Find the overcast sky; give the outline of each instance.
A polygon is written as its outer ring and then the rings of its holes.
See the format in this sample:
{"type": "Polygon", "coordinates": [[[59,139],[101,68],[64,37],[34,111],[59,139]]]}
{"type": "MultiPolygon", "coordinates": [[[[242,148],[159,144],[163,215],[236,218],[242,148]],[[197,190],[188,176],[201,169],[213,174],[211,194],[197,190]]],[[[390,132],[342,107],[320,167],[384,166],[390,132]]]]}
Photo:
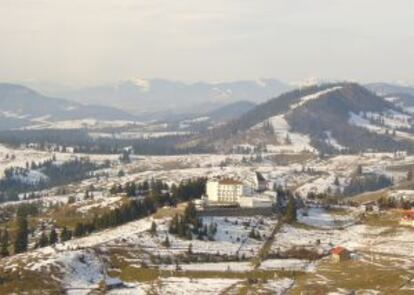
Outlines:
{"type": "Polygon", "coordinates": [[[369,81],[403,81],[414,84],[414,0],[210,0],[206,1],[182,0],[0,0],[0,81],[46,81],[73,84],[94,84],[119,81],[131,77],[164,78],[188,81],[206,80],[211,81],[266,78],[276,78],[286,81],[296,81],[313,76],[317,77],[369,81]]]}

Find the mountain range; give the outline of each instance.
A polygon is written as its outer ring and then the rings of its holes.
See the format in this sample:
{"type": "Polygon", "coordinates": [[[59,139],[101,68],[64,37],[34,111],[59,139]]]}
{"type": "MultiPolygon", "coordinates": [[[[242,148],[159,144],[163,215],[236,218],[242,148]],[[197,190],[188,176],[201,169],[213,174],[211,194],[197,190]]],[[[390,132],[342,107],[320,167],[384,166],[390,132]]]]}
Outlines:
{"type": "MultiPolygon", "coordinates": [[[[218,103],[211,102],[212,107],[193,107],[190,112],[178,114],[170,113],[172,119],[166,120],[169,131],[185,131],[196,132],[189,141],[183,141],[182,146],[197,145],[224,151],[231,151],[234,146],[248,144],[287,151],[312,151],[316,149],[321,152],[356,152],[370,150],[383,151],[414,150],[414,138],[413,115],[409,108],[413,92],[412,88],[380,83],[363,86],[355,83],[339,82],[303,87],[289,91],[258,104],[248,100],[232,101],[236,96],[218,103]]],[[[135,122],[144,120],[153,121],[156,117],[148,114],[135,115],[115,107],[81,103],[70,100],[46,96],[29,88],[19,85],[2,83],[0,87],[0,130],[37,126],[38,129],[47,128],[55,128],[58,123],[64,121],[63,128],[82,128],[84,123],[78,124],[75,121],[84,120],[135,122]]],[[[91,124],[97,128],[111,127],[113,125],[91,124]]],[[[140,81],[147,89],[152,86],[140,81]]],[[[179,100],[190,105],[190,100],[179,100]]],[[[242,85],[249,85],[254,88],[250,82],[242,85]]],[[[260,102],[259,96],[254,96],[260,102]]],[[[199,102],[203,101],[199,95],[199,102]]]]}
{"type": "MultiPolygon", "coordinates": [[[[239,101],[233,102],[223,105],[219,104],[208,108],[195,108],[191,112],[179,114],[169,113],[141,113],[141,115],[136,115],[115,107],[95,104],[87,104],[60,98],[46,96],[25,86],[14,84],[0,83],[0,130],[13,129],[34,126],[39,128],[56,126],[57,122],[64,121],[68,123],[64,125],[71,129],[70,121],[88,120],[97,125],[92,121],[129,121],[133,122],[142,121],[152,121],[159,119],[177,121],[187,119],[192,119],[202,116],[208,117],[210,121],[218,122],[222,122],[234,119],[251,109],[256,105],[248,101],[239,101]]],[[[72,128],[80,128],[80,125],[73,122],[72,128]]]]}
{"type": "Polygon", "coordinates": [[[42,89],[43,92],[53,96],[63,97],[75,101],[90,104],[96,104],[116,107],[137,115],[150,117],[158,119],[164,119],[177,114],[182,114],[198,112],[206,113],[224,105],[239,101],[249,101],[255,103],[261,103],[286,91],[293,87],[274,79],[263,79],[255,81],[243,81],[208,83],[208,82],[187,83],[163,79],[130,79],[126,81],[111,85],[100,85],[92,87],[86,87],[78,89],[63,89],[55,88],[53,91],[42,89]]]}
{"type": "Polygon", "coordinates": [[[400,85],[387,83],[372,83],[366,85],[367,88],[381,96],[391,99],[395,102],[400,104],[401,106],[410,108],[410,109],[414,108],[414,87],[400,85]]]}
{"type": "Polygon", "coordinates": [[[133,121],[137,119],[135,116],[116,108],[99,105],[86,105],[59,98],[54,98],[45,96],[29,88],[19,85],[2,83],[0,86],[0,129],[4,130],[9,129],[23,127],[46,122],[66,121],[87,119],[104,120],[112,121],[117,120],[129,120],[133,121]]]}

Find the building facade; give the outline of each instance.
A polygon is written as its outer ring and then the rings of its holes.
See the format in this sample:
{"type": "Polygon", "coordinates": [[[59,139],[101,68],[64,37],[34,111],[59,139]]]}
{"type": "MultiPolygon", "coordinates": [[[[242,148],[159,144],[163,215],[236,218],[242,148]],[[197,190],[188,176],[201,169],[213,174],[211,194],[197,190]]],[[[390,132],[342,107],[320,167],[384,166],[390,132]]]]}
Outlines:
{"type": "Polygon", "coordinates": [[[414,210],[405,210],[402,212],[404,216],[400,221],[399,224],[405,226],[409,226],[414,227],[414,210]]]}
{"type": "Polygon", "coordinates": [[[229,179],[212,179],[207,182],[206,187],[206,192],[208,199],[208,203],[231,204],[239,204],[240,199],[243,195],[243,183],[237,180],[229,179]]]}
{"type": "Polygon", "coordinates": [[[206,197],[201,199],[198,205],[199,207],[208,206],[238,206],[242,208],[271,208],[275,202],[276,198],[275,196],[267,194],[263,191],[258,193],[259,186],[252,186],[249,181],[246,186],[242,181],[233,179],[219,179],[215,178],[209,180],[206,185],[206,197]]]}
{"type": "Polygon", "coordinates": [[[346,248],[339,246],[334,248],[330,250],[332,261],[337,263],[340,262],[348,260],[351,258],[351,254],[346,248]]]}

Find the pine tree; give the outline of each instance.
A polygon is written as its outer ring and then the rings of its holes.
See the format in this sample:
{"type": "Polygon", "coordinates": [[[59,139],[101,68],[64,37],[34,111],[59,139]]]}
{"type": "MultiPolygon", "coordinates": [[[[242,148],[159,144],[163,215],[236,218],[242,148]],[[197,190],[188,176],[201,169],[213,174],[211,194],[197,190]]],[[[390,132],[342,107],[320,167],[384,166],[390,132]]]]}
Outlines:
{"type": "Polygon", "coordinates": [[[7,229],[5,228],[2,235],[1,236],[0,254],[2,257],[9,256],[8,246],[9,242],[9,234],[7,229]]]}
{"type": "Polygon", "coordinates": [[[212,223],[210,223],[208,227],[208,232],[207,234],[208,238],[210,241],[214,241],[214,237],[216,232],[216,226],[212,223]]]}
{"type": "Polygon", "coordinates": [[[128,151],[127,150],[123,150],[121,155],[120,157],[120,161],[123,163],[129,163],[131,162],[130,157],[130,155],[128,151]]]}
{"type": "Polygon", "coordinates": [[[252,228],[249,234],[249,238],[254,239],[256,239],[256,234],[254,229],[252,228]]]}
{"type": "Polygon", "coordinates": [[[17,218],[17,228],[16,237],[14,243],[14,251],[16,254],[21,253],[27,251],[28,247],[28,225],[27,216],[25,215],[19,215],[17,218]]]}
{"type": "Polygon", "coordinates": [[[362,165],[358,165],[357,170],[357,175],[362,175],[363,171],[362,165]]]}
{"type": "Polygon", "coordinates": [[[192,231],[189,229],[186,230],[185,238],[189,240],[192,240],[193,236],[192,238],[192,231]]]}
{"type": "Polygon", "coordinates": [[[44,233],[46,232],[42,232],[42,233],[38,242],[38,247],[43,248],[41,247],[45,247],[49,245],[49,241],[46,234],[44,233]]]}
{"type": "Polygon", "coordinates": [[[170,247],[170,243],[168,235],[167,235],[163,243],[162,244],[164,247],[169,248],[170,247]]]}
{"type": "Polygon", "coordinates": [[[155,235],[157,231],[157,227],[155,222],[153,221],[151,225],[150,232],[152,235],[155,235]]]}
{"type": "Polygon", "coordinates": [[[196,209],[194,203],[190,201],[187,205],[184,212],[184,222],[186,223],[190,223],[194,225],[196,225],[197,222],[196,217],[196,209]]]}
{"type": "Polygon", "coordinates": [[[58,241],[58,236],[56,231],[55,228],[52,228],[51,232],[50,230],[49,239],[49,243],[52,245],[56,244],[58,241]]]}
{"type": "Polygon", "coordinates": [[[169,233],[172,234],[177,234],[178,230],[179,219],[177,214],[176,214],[171,221],[169,227],[169,233]]]}
{"type": "Polygon", "coordinates": [[[289,199],[286,210],[285,217],[285,221],[289,223],[292,223],[296,221],[297,219],[296,205],[295,202],[294,198],[291,196],[289,199]]]}
{"type": "Polygon", "coordinates": [[[60,238],[62,243],[63,242],[70,240],[72,235],[71,231],[69,231],[66,227],[66,225],[61,232],[60,238]]]}
{"type": "Polygon", "coordinates": [[[75,225],[74,234],[75,237],[79,237],[84,235],[85,233],[85,231],[83,223],[80,223],[80,222],[75,225]]]}

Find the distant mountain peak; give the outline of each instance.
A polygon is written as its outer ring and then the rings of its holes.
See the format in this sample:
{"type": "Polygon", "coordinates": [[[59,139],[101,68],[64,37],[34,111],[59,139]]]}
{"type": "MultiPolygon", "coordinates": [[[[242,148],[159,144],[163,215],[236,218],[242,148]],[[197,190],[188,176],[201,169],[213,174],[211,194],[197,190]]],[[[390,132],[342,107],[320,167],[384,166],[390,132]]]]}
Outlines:
{"type": "Polygon", "coordinates": [[[92,87],[88,87],[56,94],[61,97],[65,97],[80,102],[94,104],[98,104],[120,108],[136,114],[169,112],[180,113],[199,112],[198,106],[214,103],[218,107],[241,100],[259,103],[276,96],[291,89],[292,87],[275,79],[245,80],[239,80],[227,82],[201,82],[187,83],[179,81],[160,79],[145,79],[138,77],[133,77],[123,82],[113,85],[103,85],[92,87]]]}
{"type": "Polygon", "coordinates": [[[357,81],[347,80],[342,80],[329,78],[315,77],[309,77],[302,80],[294,82],[291,83],[292,86],[300,88],[308,87],[313,86],[321,86],[325,84],[348,83],[354,83],[357,81]]]}
{"type": "Polygon", "coordinates": [[[127,82],[131,83],[137,87],[143,92],[147,92],[150,90],[151,84],[150,80],[148,80],[136,77],[132,77],[127,80],[127,82]]]}

